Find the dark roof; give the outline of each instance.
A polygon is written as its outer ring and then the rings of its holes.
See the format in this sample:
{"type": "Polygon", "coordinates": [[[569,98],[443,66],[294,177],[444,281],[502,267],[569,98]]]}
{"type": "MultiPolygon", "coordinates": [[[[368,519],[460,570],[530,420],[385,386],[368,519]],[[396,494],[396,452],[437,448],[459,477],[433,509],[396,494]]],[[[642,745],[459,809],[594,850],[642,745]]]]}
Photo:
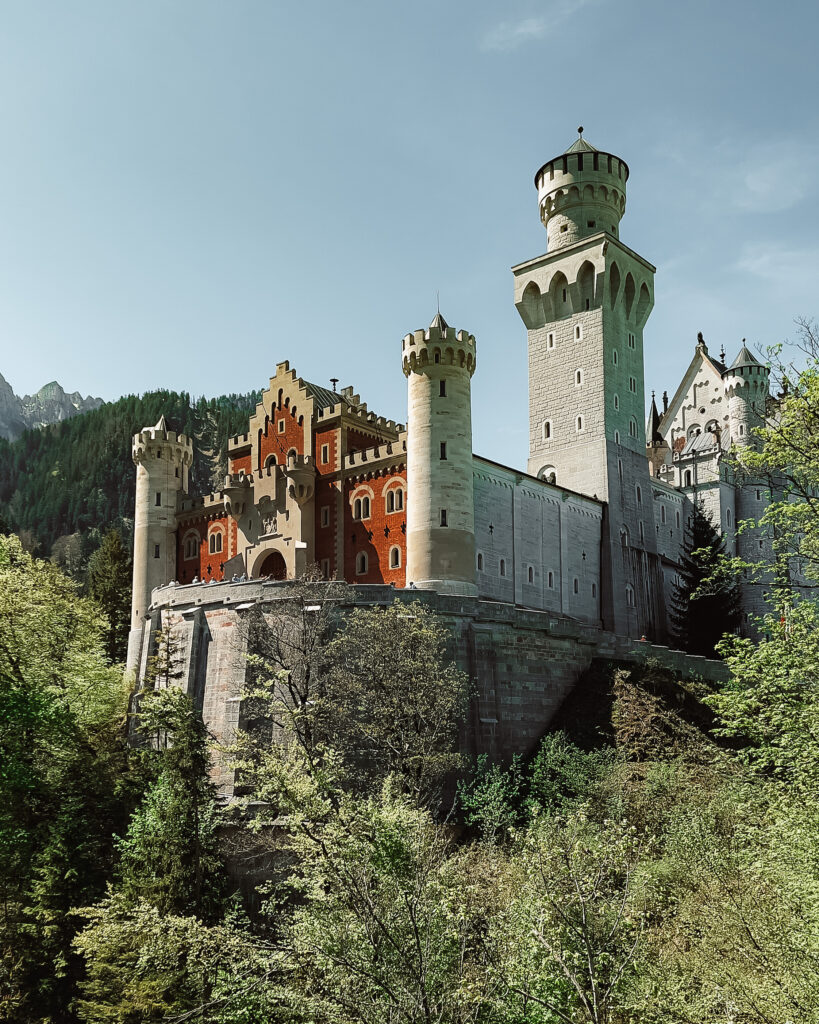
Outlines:
{"type": "Polygon", "coordinates": [[[320,408],[326,408],[331,407],[341,402],[346,402],[346,399],[340,394],[307,381],[305,381],[305,387],[307,391],[313,398],[316,405],[320,408]]]}
{"type": "Polygon", "coordinates": [[[664,439],[659,429],[660,421],[660,417],[653,392],[651,406],[646,428],[646,445],[659,444],[664,444],[664,439]]]}
{"type": "Polygon", "coordinates": [[[580,136],[564,151],[567,154],[573,153],[598,152],[596,148],[587,142],[587,140],[580,136]]]}
{"type": "Polygon", "coordinates": [[[758,360],[753,355],[746,346],[743,338],[743,344],[738,355],[730,367],[730,369],[734,369],[746,366],[751,366],[760,365],[758,360]]]}

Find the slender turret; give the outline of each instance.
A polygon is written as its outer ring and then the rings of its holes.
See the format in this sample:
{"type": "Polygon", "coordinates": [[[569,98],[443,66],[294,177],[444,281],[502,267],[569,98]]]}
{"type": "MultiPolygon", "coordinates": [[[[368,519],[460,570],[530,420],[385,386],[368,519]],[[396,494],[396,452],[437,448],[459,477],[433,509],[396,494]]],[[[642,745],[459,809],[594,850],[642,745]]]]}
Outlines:
{"type": "Polygon", "coordinates": [[[157,424],[134,435],[131,455],[136,466],[136,487],[134,533],[134,557],[131,630],[126,668],[135,671],[139,637],[150,605],[152,590],[173,580],[176,574],[176,511],[179,491],[188,491],[188,476],[193,457],[193,442],[184,435],[168,430],[164,415],[157,424]]]}
{"type": "Polygon", "coordinates": [[[476,596],[471,411],[471,378],[476,366],[476,339],[466,331],[455,332],[438,312],[428,330],[418,330],[403,339],[403,370],[408,382],[407,466],[409,497],[407,511],[407,584],[414,583],[418,588],[465,596],[476,596]]]}
{"type": "Polygon", "coordinates": [[[729,400],[730,433],[732,444],[741,447],[746,447],[754,442],[754,429],[763,425],[769,388],[769,370],[757,360],[746,346],[744,338],[742,348],[733,363],[723,374],[725,393],[729,400]]]}

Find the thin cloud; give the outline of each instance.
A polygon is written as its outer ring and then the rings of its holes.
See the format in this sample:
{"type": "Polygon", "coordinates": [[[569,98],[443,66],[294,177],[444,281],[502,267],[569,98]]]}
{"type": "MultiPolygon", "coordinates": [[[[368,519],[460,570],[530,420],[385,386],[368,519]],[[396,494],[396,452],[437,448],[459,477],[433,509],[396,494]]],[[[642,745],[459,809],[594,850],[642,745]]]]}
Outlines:
{"type": "Polygon", "coordinates": [[[484,34],[479,44],[482,51],[508,52],[530,42],[545,37],[547,33],[570,18],[582,8],[588,5],[593,0],[559,0],[550,5],[548,13],[542,16],[525,18],[517,21],[506,21],[499,23],[484,34]]]}
{"type": "Polygon", "coordinates": [[[741,209],[758,211],[773,212],[789,209],[797,205],[813,190],[819,166],[819,147],[796,140],[787,140],[754,147],[740,166],[738,180],[739,187],[733,191],[735,205],[741,209]],[[787,162],[783,166],[783,154],[787,154],[787,162]]]}
{"type": "Polygon", "coordinates": [[[819,275],[819,248],[809,247],[775,245],[767,244],[763,246],[746,243],[735,266],[743,273],[750,274],[787,293],[807,294],[811,292],[819,275]]]}

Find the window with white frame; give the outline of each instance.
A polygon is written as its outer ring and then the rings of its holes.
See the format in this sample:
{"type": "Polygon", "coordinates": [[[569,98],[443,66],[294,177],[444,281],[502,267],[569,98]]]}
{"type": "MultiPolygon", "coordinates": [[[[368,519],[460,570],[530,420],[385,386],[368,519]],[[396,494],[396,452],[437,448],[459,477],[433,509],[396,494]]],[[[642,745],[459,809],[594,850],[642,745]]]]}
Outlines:
{"type": "Polygon", "coordinates": [[[217,554],[222,552],[223,548],[223,539],[221,531],[214,531],[209,536],[209,554],[217,554]]]}
{"type": "Polygon", "coordinates": [[[404,506],[404,490],[400,488],[392,488],[387,492],[386,499],[386,509],[387,513],[393,513],[403,510],[404,506]]]}
{"type": "Polygon", "coordinates": [[[323,464],[327,464],[329,461],[329,444],[323,444],[321,447],[321,460],[323,464]]]}

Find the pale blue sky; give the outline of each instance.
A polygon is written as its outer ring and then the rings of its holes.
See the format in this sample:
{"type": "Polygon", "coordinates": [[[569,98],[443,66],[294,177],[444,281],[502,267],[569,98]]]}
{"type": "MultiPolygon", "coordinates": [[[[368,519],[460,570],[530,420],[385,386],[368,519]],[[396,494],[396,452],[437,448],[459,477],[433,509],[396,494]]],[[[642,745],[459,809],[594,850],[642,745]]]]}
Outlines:
{"type": "Polygon", "coordinates": [[[263,385],[283,358],[318,384],[337,376],[384,416],[406,417],[405,382],[400,370],[400,338],[433,318],[436,288],[449,323],[477,335],[479,362],[473,385],[475,450],[520,467],[526,459],[526,336],[512,302],[511,266],[546,250],[532,178],[538,167],[572,142],[579,123],[592,144],[622,156],[632,169],[621,239],[657,266],[656,306],[646,330],[646,388],[673,391],[692,354],[697,330],[732,357],[742,342],[769,344],[793,335],[792,317],[819,315],[818,5],[807,2],[651,2],[640,0],[571,0],[389,4],[372,2],[282,4],[268,0],[55,0],[0,1],[0,371],[20,394],[51,380],[107,398],[163,386],[209,395],[263,385]]]}

